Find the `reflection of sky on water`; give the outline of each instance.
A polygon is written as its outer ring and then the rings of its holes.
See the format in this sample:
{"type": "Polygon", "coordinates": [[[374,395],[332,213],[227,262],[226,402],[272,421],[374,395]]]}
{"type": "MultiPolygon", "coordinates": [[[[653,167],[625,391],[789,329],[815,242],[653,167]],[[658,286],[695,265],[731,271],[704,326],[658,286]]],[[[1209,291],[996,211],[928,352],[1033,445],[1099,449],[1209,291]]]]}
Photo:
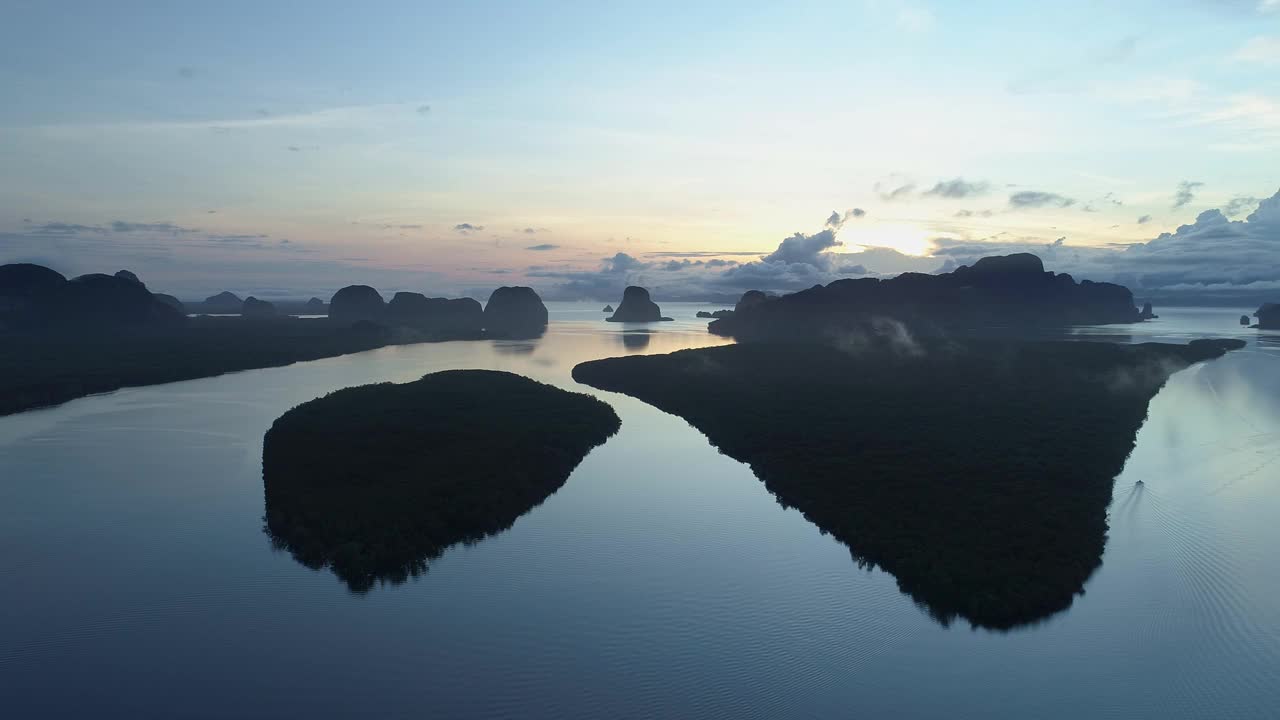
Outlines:
{"type": "MultiPolygon", "coordinates": [[[[421,580],[354,598],[327,573],[312,572],[270,548],[262,533],[261,434],[286,408],[343,386],[388,380],[403,382],[440,369],[478,367],[513,371],[580,392],[568,373],[579,361],[631,352],[659,353],[724,342],[706,334],[695,305],[663,304],[663,312],[678,319],[636,332],[604,322],[599,306],[552,304],[553,325],[538,341],[467,342],[395,347],[302,364],[114,393],[0,421],[0,704],[11,717],[174,715],[570,717],[876,717],[1143,718],[1269,717],[1280,704],[1280,565],[1273,558],[1280,541],[1280,346],[1237,324],[1241,310],[1160,310],[1161,320],[1122,328],[1131,339],[1179,341],[1205,335],[1248,338],[1250,348],[1176,374],[1153,402],[1129,463],[1116,482],[1105,561],[1071,609],[1041,625],[1007,634],[941,628],[901,594],[890,576],[856,569],[846,548],[822,535],[797,512],[782,510],[747,468],[720,454],[683,421],[625,397],[600,392],[624,420],[620,434],[591,453],[559,491],[501,535],[447,552],[421,580]],[[629,334],[648,339],[644,349],[627,346],[629,334]]],[[[1117,335],[1111,327],[1083,329],[1076,335],[1117,335]]]]}

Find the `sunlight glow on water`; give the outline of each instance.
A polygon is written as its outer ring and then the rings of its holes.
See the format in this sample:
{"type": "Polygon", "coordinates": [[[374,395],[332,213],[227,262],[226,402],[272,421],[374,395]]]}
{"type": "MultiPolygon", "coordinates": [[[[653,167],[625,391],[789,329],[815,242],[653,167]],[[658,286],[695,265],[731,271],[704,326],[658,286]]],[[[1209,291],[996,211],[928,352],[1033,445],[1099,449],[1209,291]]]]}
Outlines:
{"type": "MultiPolygon", "coordinates": [[[[8,717],[160,716],[171,717],[460,717],[1044,717],[1261,718],[1280,708],[1280,562],[1280,337],[1176,375],[1153,402],[1135,451],[1116,484],[1105,563],[1070,610],[1034,627],[1002,634],[939,626],[898,591],[891,576],[858,570],[846,550],[792,511],[780,508],[746,467],[720,454],[684,422],[624,396],[601,393],[623,420],[621,433],[591,453],[560,490],[498,537],[449,551],[419,580],[354,596],[328,571],[312,572],[271,548],[262,530],[261,439],[271,422],[291,406],[338,388],[382,380],[407,381],[439,369],[475,367],[509,370],[580,392],[568,372],[583,359],[719,344],[692,315],[704,306],[663,304],[677,322],[641,327],[608,325],[596,306],[552,305],[552,330],[539,341],[483,341],[394,347],[311,363],[117,392],[0,420],[0,704],[8,717]]],[[[1159,321],[1123,329],[1095,328],[1078,334],[1179,341],[1204,335],[1259,338],[1235,324],[1241,310],[1164,310],[1159,321]]]]}

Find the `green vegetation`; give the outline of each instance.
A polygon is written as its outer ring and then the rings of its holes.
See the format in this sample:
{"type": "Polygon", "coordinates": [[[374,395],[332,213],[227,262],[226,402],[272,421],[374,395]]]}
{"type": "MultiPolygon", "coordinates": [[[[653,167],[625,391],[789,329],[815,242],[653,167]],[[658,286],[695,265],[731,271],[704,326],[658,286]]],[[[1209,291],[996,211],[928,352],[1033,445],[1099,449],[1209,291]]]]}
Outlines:
{"type": "Polygon", "coordinates": [[[466,370],[434,373],[406,385],[386,383],[344,389],[296,407],[278,418],[265,436],[263,456],[267,532],[277,546],[289,550],[298,561],[317,570],[327,566],[354,591],[367,591],[378,581],[400,582],[426,571],[428,562],[456,543],[473,542],[502,531],[560,487],[589,450],[617,432],[620,422],[610,406],[590,396],[572,393],[510,373],[466,370]]]}
{"type": "Polygon", "coordinates": [[[1041,619],[1067,607],[1102,560],[1112,480],[1123,468],[1151,398],[1172,372],[1242,345],[1237,341],[1199,341],[1186,345],[1118,345],[1076,342],[934,342],[922,345],[903,337],[849,339],[842,348],[813,344],[749,344],[586,362],[574,368],[574,379],[594,387],[625,393],[686,419],[726,454],[747,463],[783,505],[795,507],[820,528],[848,545],[858,565],[881,567],[896,576],[900,587],[945,625],[958,615],[983,628],[1007,628],[1041,619]]]}
{"type": "Polygon", "coordinates": [[[111,332],[31,333],[0,335],[0,416],[123,388],[193,379],[235,371],[283,365],[367,350],[407,339],[404,335],[373,326],[340,327],[327,321],[283,318],[254,322],[238,318],[201,317],[172,328],[117,329],[111,332]]]}

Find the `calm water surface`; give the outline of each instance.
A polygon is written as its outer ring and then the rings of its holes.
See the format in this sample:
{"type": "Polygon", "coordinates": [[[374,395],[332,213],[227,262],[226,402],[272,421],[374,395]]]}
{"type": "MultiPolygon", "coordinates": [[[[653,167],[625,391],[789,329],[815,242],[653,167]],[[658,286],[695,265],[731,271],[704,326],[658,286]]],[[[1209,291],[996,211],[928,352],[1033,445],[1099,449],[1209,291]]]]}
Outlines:
{"type": "Polygon", "coordinates": [[[606,324],[596,306],[553,305],[551,331],[537,342],[471,342],[395,347],[303,364],[113,393],[0,420],[0,717],[744,717],[1273,718],[1280,715],[1280,363],[1280,339],[1238,327],[1239,310],[1165,310],[1160,320],[1130,328],[1086,328],[1077,333],[1125,342],[1236,335],[1251,340],[1247,350],[1178,373],[1155,399],[1131,459],[1116,483],[1105,562],[1071,609],[1034,626],[1003,634],[939,625],[898,592],[891,576],[857,569],[845,548],[773,500],[746,467],[720,454],[683,421],[623,396],[600,392],[622,418],[622,432],[591,453],[560,490],[497,537],[446,552],[420,579],[355,595],[327,571],[310,571],[271,547],[262,530],[261,439],[270,423],[291,406],[344,386],[387,380],[408,381],[435,370],[472,367],[510,370],[577,391],[570,368],[585,359],[718,344],[692,315],[704,306],[663,304],[676,321],[644,329],[606,324]]]}

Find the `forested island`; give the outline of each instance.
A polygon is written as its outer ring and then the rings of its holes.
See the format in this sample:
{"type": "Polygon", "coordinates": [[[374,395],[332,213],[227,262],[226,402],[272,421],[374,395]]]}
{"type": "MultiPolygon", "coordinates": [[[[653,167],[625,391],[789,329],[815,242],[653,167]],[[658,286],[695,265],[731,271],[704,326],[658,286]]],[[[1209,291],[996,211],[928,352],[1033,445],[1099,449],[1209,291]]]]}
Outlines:
{"type": "Polygon", "coordinates": [[[948,273],[931,274],[905,273],[886,280],[872,277],[842,279],[776,298],[759,291],[747,291],[736,305],[734,312],[709,323],[710,332],[743,340],[827,340],[845,333],[875,331],[887,321],[903,324],[916,334],[944,334],[957,331],[996,330],[1015,333],[1038,328],[1138,322],[1155,316],[1149,303],[1140,312],[1129,289],[1120,285],[1084,280],[1077,282],[1071,275],[1046,271],[1040,258],[1029,253],[986,257],[948,273]]]}
{"type": "Polygon", "coordinates": [[[930,340],[889,332],[838,344],[753,343],[587,362],[574,367],[573,378],[593,387],[627,394],[688,420],[725,454],[748,464],[782,505],[798,508],[810,521],[848,546],[859,566],[879,566],[896,577],[900,588],[944,624],[960,616],[979,628],[1006,629],[1041,619],[1068,607],[1102,559],[1113,478],[1122,470],[1150,401],[1172,372],[1243,346],[1241,341],[1193,341],[1189,345],[930,340]]]}
{"type": "Polygon", "coordinates": [[[0,416],[123,388],[201,378],[234,371],[277,366],[374,349],[385,345],[516,336],[535,337],[544,332],[548,314],[540,298],[529,288],[497,288],[486,308],[472,298],[430,298],[415,292],[397,292],[388,304],[374,288],[357,284],[340,289],[328,305],[314,297],[304,306],[328,316],[306,319],[285,315],[275,303],[222,292],[196,305],[220,314],[187,317],[184,304],[172,295],[151,292],[135,274],[125,269],[110,275],[95,273],[69,279],[41,265],[17,263],[0,266],[0,416]]]}
{"type": "Polygon", "coordinates": [[[276,420],[264,438],[263,468],[266,508],[266,531],[274,543],[314,570],[328,567],[355,592],[367,591],[380,581],[401,582],[426,571],[428,563],[455,543],[474,542],[507,529],[519,517],[557,490],[588,452],[619,430],[620,421],[607,403],[509,373],[477,370],[437,372],[406,384],[383,383],[343,389],[295,407],[276,420]]]}

